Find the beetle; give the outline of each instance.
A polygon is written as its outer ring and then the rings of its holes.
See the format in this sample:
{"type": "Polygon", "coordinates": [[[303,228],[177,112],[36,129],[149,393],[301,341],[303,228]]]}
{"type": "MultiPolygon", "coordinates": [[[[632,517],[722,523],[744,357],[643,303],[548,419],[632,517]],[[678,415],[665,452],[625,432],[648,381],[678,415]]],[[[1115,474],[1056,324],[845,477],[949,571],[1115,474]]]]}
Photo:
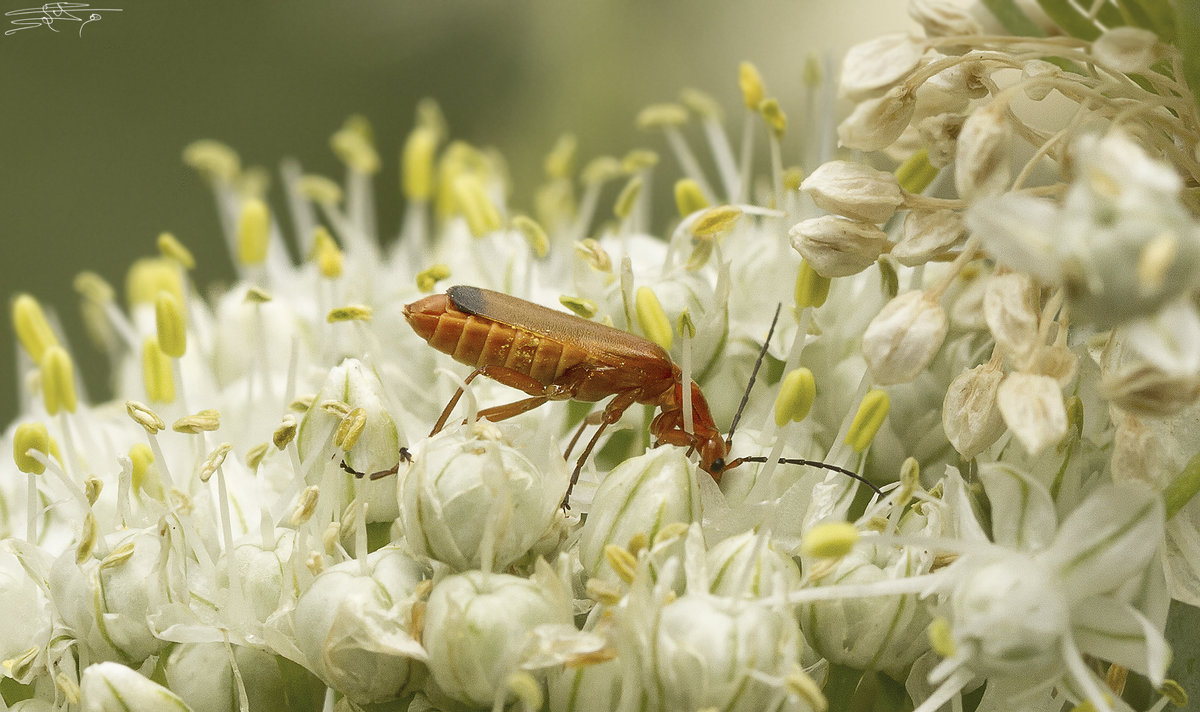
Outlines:
{"type": "MultiPolygon", "coordinates": [[[[700,467],[718,482],[724,472],[746,462],[763,462],[766,458],[750,457],[726,461],[732,433],[723,441],[702,391],[694,381],[690,381],[692,420],[690,432],[684,428],[682,372],[663,348],[652,342],[621,330],[483,288],[459,285],[404,306],[403,315],[416,333],[432,347],[475,369],[464,380],[464,386],[480,374],[525,393],[528,398],[478,411],[477,416],[494,422],[513,417],[551,401],[571,399],[593,403],[612,396],[601,412],[599,426],[576,463],[567,492],[568,498],[585,462],[607,426],[615,423],[633,403],[655,406],[659,411],[648,428],[657,445],[668,444],[687,447],[699,453],[700,467]]],[[[463,392],[459,387],[431,431],[431,436],[440,431],[463,392]]],[[[866,483],[862,477],[842,468],[813,461],[786,458],[779,462],[820,466],[847,474],[866,483]]],[[[765,343],[747,388],[747,396],[767,347],[765,343]]]]}

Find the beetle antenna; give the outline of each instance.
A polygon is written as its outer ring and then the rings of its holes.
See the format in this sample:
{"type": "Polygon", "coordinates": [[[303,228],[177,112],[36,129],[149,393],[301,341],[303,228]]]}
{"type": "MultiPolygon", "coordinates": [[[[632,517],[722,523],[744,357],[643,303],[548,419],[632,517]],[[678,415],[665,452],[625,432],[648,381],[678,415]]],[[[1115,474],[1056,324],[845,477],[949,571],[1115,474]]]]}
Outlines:
{"type": "MultiPolygon", "coordinates": [[[[779,458],[778,463],[783,464],[792,464],[815,467],[832,471],[845,475],[867,486],[882,498],[884,494],[881,489],[862,476],[850,470],[824,462],[811,460],[788,458],[779,458]]],[[[727,467],[732,467],[743,462],[766,462],[768,458],[761,456],[742,457],[727,467]]]]}
{"type": "MultiPolygon", "coordinates": [[[[726,437],[726,444],[727,450],[731,445],[734,432],[739,422],[753,386],[758,372],[764,359],[781,311],[782,304],[778,303],[769,331],[755,363],[745,390],[726,437]]],[[[748,460],[751,458],[742,458],[748,460]]]]}

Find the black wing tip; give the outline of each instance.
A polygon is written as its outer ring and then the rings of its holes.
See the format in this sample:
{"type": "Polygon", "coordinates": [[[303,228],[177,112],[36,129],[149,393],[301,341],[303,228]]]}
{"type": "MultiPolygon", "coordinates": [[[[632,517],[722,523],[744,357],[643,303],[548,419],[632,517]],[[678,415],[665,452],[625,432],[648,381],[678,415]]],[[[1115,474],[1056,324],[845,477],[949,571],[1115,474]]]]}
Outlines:
{"type": "Polygon", "coordinates": [[[480,288],[464,285],[456,285],[447,289],[446,293],[450,300],[459,310],[471,314],[477,314],[484,311],[486,307],[486,296],[480,288]]]}

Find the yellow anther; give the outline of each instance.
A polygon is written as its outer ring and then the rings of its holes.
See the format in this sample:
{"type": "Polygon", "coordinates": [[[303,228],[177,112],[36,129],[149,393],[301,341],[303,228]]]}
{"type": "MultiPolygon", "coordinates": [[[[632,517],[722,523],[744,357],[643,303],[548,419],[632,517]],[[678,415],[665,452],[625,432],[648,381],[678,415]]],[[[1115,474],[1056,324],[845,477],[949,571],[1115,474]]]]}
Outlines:
{"type": "Polygon", "coordinates": [[[908,503],[920,486],[920,466],[918,461],[911,456],[906,458],[901,467],[899,475],[900,488],[896,495],[895,500],[897,506],[902,506],[908,503]]]}
{"type": "Polygon", "coordinates": [[[111,285],[96,273],[89,271],[83,271],[76,275],[73,281],[73,287],[77,293],[87,301],[97,304],[107,304],[114,299],[115,291],[111,285]]]}
{"type": "Polygon", "coordinates": [[[541,684],[530,673],[523,671],[509,674],[505,682],[506,690],[513,694],[520,702],[524,710],[531,712],[542,709],[543,703],[543,696],[541,684]]]}
{"type": "Polygon", "coordinates": [[[451,274],[450,269],[446,264],[438,263],[422,270],[416,275],[416,284],[419,290],[424,293],[430,293],[435,289],[436,283],[449,278],[451,274]]]}
{"type": "Polygon", "coordinates": [[[299,412],[306,412],[311,408],[315,395],[300,396],[294,400],[288,405],[288,409],[299,412]]]}
{"type": "Polygon", "coordinates": [[[743,211],[739,208],[729,205],[720,205],[708,209],[698,217],[692,226],[691,233],[698,238],[712,238],[729,230],[743,216],[743,211]]]}
{"type": "Polygon", "coordinates": [[[327,315],[326,319],[328,323],[333,323],[347,321],[369,321],[372,316],[372,312],[371,308],[363,305],[348,305],[332,309],[327,315]]]}
{"type": "Polygon", "coordinates": [[[14,460],[19,470],[28,474],[42,474],[45,469],[44,464],[28,454],[32,450],[48,457],[50,453],[50,438],[44,423],[37,421],[19,424],[14,432],[13,441],[13,454],[14,460]]]}
{"type": "Polygon", "coordinates": [[[795,283],[794,296],[797,307],[801,309],[811,307],[815,308],[823,305],[827,299],[831,283],[830,278],[820,276],[805,259],[800,265],[795,283]]]}
{"type": "Polygon", "coordinates": [[[709,94],[693,88],[684,88],[680,93],[680,101],[691,111],[706,119],[721,120],[723,112],[719,103],[709,94]]]}
{"type": "Polygon", "coordinates": [[[250,304],[262,304],[272,301],[273,297],[270,292],[256,286],[248,288],[243,298],[245,303],[250,304]]]}
{"type": "Polygon", "coordinates": [[[673,335],[670,322],[660,302],[654,292],[648,287],[639,287],[636,293],[635,300],[636,313],[640,327],[647,338],[669,351],[673,342],[673,335]]]}
{"type": "Polygon", "coordinates": [[[224,461],[233,448],[232,444],[228,443],[222,443],[209,455],[201,466],[198,474],[201,482],[207,482],[216,471],[222,466],[224,461]]]}
{"type": "Polygon", "coordinates": [[[548,255],[550,247],[549,239],[544,229],[533,219],[524,215],[515,215],[512,220],[512,226],[523,235],[536,257],[543,258],[548,255]]]}
{"type": "Polygon", "coordinates": [[[691,318],[689,309],[685,308],[680,314],[677,323],[677,330],[684,339],[694,339],[696,335],[696,329],[694,323],[691,318]]]}
{"type": "Polygon", "coordinates": [[[1163,683],[1156,691],[1161,695],[1166,698],[1177,708],[1184,709],[1188,709],[1188,696],[1185,689],[1176,681],[1172,679],[1166,679],[1163,683]]]}
{"type": "Polygon", "coordinates": [[[34,665],[40,660],[43,647],[37,646],[33,646],[17,654],[12,658],[4,659],[0,664],[8,675],[15,679],[21,679],[27,676],[34,669],[34,665]]]}
{"type": "Polygon", "coordinates": [[[329,139],[329,148],[333,149],[339,159],[357,173],[373,174],[379,172],[379,155],[372,144],[371,125],[361,116],[351,116],[329,139]]]}
{"type": "Polygon", "coordinates": [[[43,393],[43,401],[48,414],[54,415],[63,410],[73,413],[77,408],[77,396],[73,361],[65,349],[57,345],[53,345],[46,348],[40,361],[40,369],[43,393]]]}
{"type": "Polygon", "coordinates": [[[143,343],[142,355],[143,381],[147,396],[151,402],[162,403],[170,403],[174,401],[175,395],[174,375],[170,358],[163,350],[158,339],[154,338],[146,338],[143,343]]]}
{"type": "Polygon", "coordinates": [[[193,142],[184,148],[183,155],[183,160],[185,164],[199,172],[207,178],[230,181],[236,177],[240,169],[240,161],[236,152],[226,144],[213,140],[199,140],[193,142]]]}
{"type": "Polygon", "coordinates": [[[157,414],[144,404],[137,401],[129,400],[126,403],[126,409],[127,413],[133,420],[144,428],[148,434],[153,435],[165,429],[165,424],[157,414]]]}
{"type": "Polygon", "coordinates": [[[128,303],[132,307],[143,304],[152,305],[156,302],[158,294],[163,291],[169,292],[182,302],[183,296],[183,288],[178,268],[173,261],[160,257],[149,257],[136,260],[130,267],[126,280],[126,287],[128,303]]]}
{"type": "Polygon", "coordinates": [[[132,463],[132,488],[135,493],[145,492],[150,496],[156,499],[161,499],[162,495],[161,484],[154,471],[150,469],[156,460],[151,447],[145,443],[139,443],[132,446],[129,451],[129,457],[132,463]]]}
{"type": "Polygon", "coordinates": [[[257,470],[262,461],[270,450],[271,444],[263,442],[253,447],[246,453],[245,458],[246,465],[252,470],[257,470]]]}
{"type": "Polygon", "coordinates": [[[671,103],[662,103],[648,106],[641,110],[636,117],[635,124],[639,129],[650,130],[682,125],[687,122],[688,116],[687,110],[682,105],[671,103]]]}
{"type": "Polygon", "coordinates": [[[466,174],[454,179],[453,190],[457,207],[466,220],[468,228],[473,236],[479,237],[502,228],[501,215],[485,190],[482,180],[476,175],[466,174]]]}
{"type": "Polygon", "coordinates": [[[573,172],[577,153],[578,141],[574,134],[567,133],[560,136],[543,162],[544,171],[549,178],[556,179],[570,178],[573,172]]]}
{"type": "Polygon", "coordinates": [[[401,180],[403,194],[408,200],[426,202],[432,197],[435,183],[434,178],[435,157],[438,143],[438,133],[432,128],[419,126],[410,133],[403,147],[401,159],[401,180]]]}
{"type": "Polygon", "coordinates": [[[779,104],[777,99],[772,97],[763,100],[758,107],[760,113],[772,131],[773,135],[780,140],[785,134],[787,126],[787,119],[785,114],[779,104]]]}
{"type": "Polygon", "coordinates": [[[597,304],[592,300],[586,298],[563,295],[558,298],[560,303],[579,316],[586,319],[590,319],[594,317],[598,310],[597,304]]]}
{"type": "Polygon", "coordinates": [[[80,539],[75,552],[75,563],[80,565],[90,559],[96,545],[98,534],[97,522],[94,513],[89,510],[84,517],[84,523],[80,535],[80,539]]]}
{"type": "Polygon", "coordinates": [[[1149,240],[1140,251],[1136,265],[1136,274],[1140,285],[1149,291],[1161,289],[1171,269],[1175,265],[1180,246],[1179,236],[1171,230],[1149,240]]]}
{"type": "Polygon", "coordinates": [[[114,549],[100,561],[99,568],[105,570],[115,568],[126,562],[132,557],[136,550],[136,544],[132,541],[125,541],[114,549]]]}
{"type": "Polygon", "coordinates": [[[781,427],[789,421],[801,422],[810,411],[816,396],[814,375],[809,368],[801,367],[793,370],[784,377],[774,405],[775,424],[781,427]]]}
{"type": "Polygon", "coordinates": [[[320,403],[319,407],[324,411],[343,419],[351,410],[350,406],[343,401],[335,400],[327,400],[320,403]]]}
{"type": "Polygon", "coordinates": [[[857,452],[861,453],[868,447],[886,418],[890,407],[890,399],[886,392],[878,389],[871,389],[864,397],[847,433],[845,442],[857,452]]]}
{"type": "Polygon", "coordinates": [[[103,489],[103,481],[94,475],[90,475],[85,479],[84,488],[85,499],[88,501],[89,505],[94,505],[103,489]]]}
{"type": "Polygon", "coordinates": [[[689,524],[682,522],[673,522],[663,527],[656,532],[653,538],[652,549],[659,550],[663,547],[681,539],[687,535],[689,528],[689,524]]]}
{"type": "Polygon", "coordinates": [[[326,177],[311,174],[302,176],[297,183],[297,188],[300,193],[311,201],[320,205],[338,205],[342,199],[342,188],[334,181],[326,177]]]}
{"type": "Polygon", "coordinates": [[[256,198],[261,200],[267,193],[270,186],[270,172],[261,166],[253,166],[245,169],[235,182],[235,190],[238,196],[244,199],[256,198]]]}
{"type": "Polygon", "coordinates": [[[179,301],[169,292],[160,292],[155,304],[157,337],[160,348],[165,355],[172,358],[181,358],[186,351],[187,338],[185,316],[183,308],[179,301]]]}
{"type": "Polygon", "coordinates": [[[710,204],[699,185],[694,179],[684,178],[676,182],[674,188],[674,198],[680,217],[685,217],[700,210],[707,208],[710,204]]]}
{"type": "Polygon", "coordinates": [[[957,649],[950,623],[946,618],[936,617],[927,628],[927,635],[933,649],[936,653],[944,658],[950,658],[956,655],[957,649]]]}
{"type": "Polygon", "coordinates": [[[637,561],[635,556],[626,549],[615,545],[607,545],[604,550],[604,555],[606,560],[615,573],[624,581],[628,583],[634,579],[636,573],[637,561]]]}
{"type": "Polygon", "coordinates": [[[177,432],[187,434],[197,434],[203,432],[211,432],[220,428],[219,412],[212,409],[205,409],[183,417],[172,423],[172,429],[177,432]]]}
{"type": "Polygon", "coordinates": [[[625,549],[635,557],[641,552],[647,550],[650,545],[649,537],[645,531],[638,531],[633,534],[626,545],[625,549]]]}
{"type": "Polygon", "coordinates": [[[747,61],[742,61],[739,66],[738,82],[745,106],[752,111],[758,111],[759,107],[765,96],[765,86],[761,75],[755,65],[747,61]]]}
{"type": "Polygon", "coordinates": [[[927,149],[921,148],[914,153],[894,170],[894,174],[900,187],[904,190],[911,193],[921,193],[928,187],[937,176],[939,171],[929,162],[927,149]]]}
{"type": "Polygon", "coordinates": [[[272,444],[279,450],[283,450],[289,443],[293,441],[298,429],[298,424],[295,416],[289,414],[285,414],[282,419],[281,424],[275,430],[272,435],[272,444]]]}
{"type": "Polygon", "coordinates": [[[437,166],[436,180],[435,211],[438,217],[446,219],[464,211],[456,182],[464,176],[471,176],[479,183],[481,192],[485,180],[490,176],[492,169],[488,159],[481,151],[462,141],[453,141],[443,152],[437,166]]]}
{"type": "Polygon", "coordinates": [[[256,198],[245,201],[242,207],[238,224],[238,259],[244,265],[260,265],[266,260],[270,231],[270,215],[266,204],[260,200],[256,198]]]}
{"type": "Polygon", "coordinates": [[[193,255],[172,233],[164,232],[158,236],[156,243],[161,256],[175,262],[186,270],[195,269],[195,260],[193,255]]]}
{"type": "Polygon", "coordinates": [[[330,233],[324,226],[317,226],[313,232],[313,257],[322,276],[327,279],[335,279],[341,276],[343,270],[344,260],[343,253],[330,233]]]}
{"type": "Polygon", "coordinates": [[[418,101],[416,108],[416,126],[431,130],[438,141],[444,141],[448,135],[448,125],[440,106],[434,98],[426,97],[418,101]]]}
{"type": "Polygon", "coordinates": [[[11,313],[15,332],[24,349],[33,361],[40,363],[47,349],[52,346],[57,346],[59,343],[38,301],[32,295],[20,294],[13,299],[11,313]]]}
{"type": "Polygon", "coordinates": [[[805,175],[803,169],[797,166],[792,166],[784,169],[782,180],[784,190],[790,192],[798,190],[804,179],[805,175]]]}
{"type": "Polygon", "coordinates": [[[605,581],[601,579],[591,578],[585,583],[585,589],[589,598],[602,604],[612,606],[619,604],[623,598],[624,592],[619,585],[605,581]]]}
{"type": "Polygon", "coordinates": [[[632,212],[637,199],[639,196],[644,183],[642,175],[635,175],[628,181],[619,194],[614,206],[614,213],[618,218],[623,219],[627,218],[632,212]]]}
{"type": "Polygon", "coordinates": [[[307,486],[300,495],[290,517],[290,523],[294,526],[298,526],[308,521],[315,512],[315,508],[319,500],[319,488],[316,486],[307,486]]]}
{"type": "Polygon", "coordinates": [[[609,156],[601,156],[592,160],[586,165],[581,174],[581,179],[584,185],[600,185],[619,177],[622,172],[621,162],[616,158],[609,156]]]}
{"type": "Polygon", "coordinates": [[[592,238],[585,238],[584,240],[577,242],[575,246],[576,254],[594,269],[598,271],[607,272],[611,272],[612,267],[611,258],[599,243],[599,242],[592,238]]]}
{"type": "Polygon", "coordinates": [[[802,80],[805,86],[810,87],[817,87],[821,85],[823,80],[821,61],[819,56],[816,52],[810,51],[806,56],[802,72],[802,80]]]}
{"type": "Polygon", "coordinates": [[[334,445],[348,451],[354,447],[365,428],[367,417],[366,409],[362,407],[356,407],[347,414],[339,423],[334,436],[334,445]]]}
{"type": "Polygon", "coordinates": [[[851,522],[828,522],[815,526],[802,537],[801,552],[806,556],[820,558],[840,558],[849,553],[860,538],[858,530],[851,522]]]}
{"type": "Polygon", "coordinates": [[[655,167],[659,161],[659,157],[657,153],[653,151],[642,149],[633,149],[621,159],[621,169],[624,174],[633,174],[655,167]]]}

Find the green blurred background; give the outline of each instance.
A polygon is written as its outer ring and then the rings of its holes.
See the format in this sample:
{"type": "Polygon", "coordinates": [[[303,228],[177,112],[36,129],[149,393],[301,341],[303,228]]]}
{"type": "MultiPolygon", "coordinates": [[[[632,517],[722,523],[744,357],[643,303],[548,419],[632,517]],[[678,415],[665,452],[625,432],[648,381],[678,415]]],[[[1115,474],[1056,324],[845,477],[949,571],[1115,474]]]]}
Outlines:
{"type": "MultiPolygon", "coordinates": [[[[0,36],[0,235],[4,249],[2,293],[31,292],[60,316],[93,399],[108,397],[104,361],[84,338],[71,279],[81,270],[94,270],[121,289],[131,260],[155,252],[155,237],[170,230],[197,254],[196,283],[203,285],[232,276],[208,189],[180,160],[181,148],[196,138],[217,138],[238,149],[245,165],[264,165],[276,175],[280,159],[292,155],[309,171],[340,178],[342,171],[329,149],[329,136],[352,112],[364,115],[373,123],[385,166],[376,185],[384,235],[398,223],[399,207],[396,156],[421,96],[439,100],[456,137],[501,148],[515,177],[517,205],[526,206],[544,154],[564,130],[578,135],[581,160],[640,146],[664,150],[661,137],[637,132],[633,115],[647,103],[674,99],[685,85],[709,91],[731,109],[739,107],[735,72],[740,59],[755,61],[785,108],[796,103],[805,56],[812,51],[839,53],[858,40],[907,26],[904,0],[808,0],[748,2],[615,0],[608,2],[467,2],[459,0],[308,0],[268,1],[99,0],[93,8],[121,8],[82,28],[71,23],[0,36]]],[[[0,424],[16,417],[15,344],[6,307],[0,332],[0,424]]],[[[0,0],[4,12],[38,6],[29,0],[0,0]]],[[[281,209],[277,181],[270,198],[281,209]]]]}

